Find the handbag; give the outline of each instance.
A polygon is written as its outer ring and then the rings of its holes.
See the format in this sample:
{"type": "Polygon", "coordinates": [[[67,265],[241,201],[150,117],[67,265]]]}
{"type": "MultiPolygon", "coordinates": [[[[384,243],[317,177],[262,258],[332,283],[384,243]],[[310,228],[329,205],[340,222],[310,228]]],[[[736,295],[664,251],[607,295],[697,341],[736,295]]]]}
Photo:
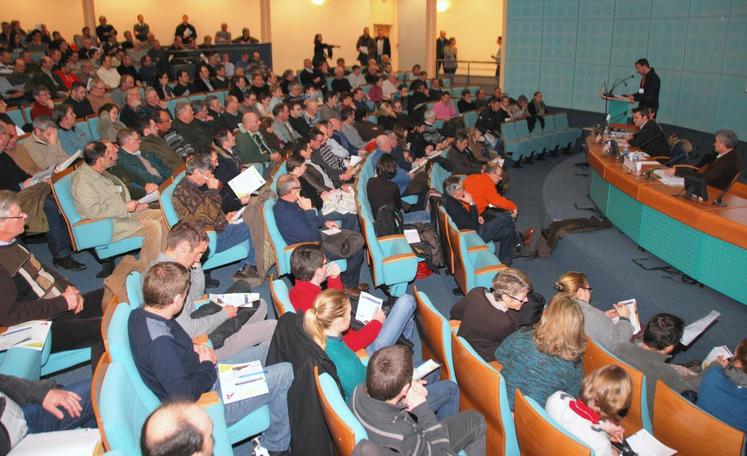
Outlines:
{"type": "Polygon", "coordinates": [[[340,232],[330,235],[322,233],[322,247],[328,252],[340,258],[348,258],[354,254],[354,253],[363,248],[364,240],[361,234],[351,230],[341,229],[340,232]]]}

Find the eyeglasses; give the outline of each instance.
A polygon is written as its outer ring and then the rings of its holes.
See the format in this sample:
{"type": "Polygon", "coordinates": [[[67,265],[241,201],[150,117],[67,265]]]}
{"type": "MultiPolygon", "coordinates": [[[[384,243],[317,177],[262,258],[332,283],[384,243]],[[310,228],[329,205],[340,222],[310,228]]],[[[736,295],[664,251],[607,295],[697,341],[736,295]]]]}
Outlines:
{"type": "Polygon", "coordinates": [[[15,216],[10,216],[0,217],[1,220],[22,219],[25,219],[27,216],[28,215],[24,212],[20,212],[19,215],[15,216]]]}
{"type": "Polygon", "coordinates": [[[515,301],[523,303],[528,301],[528,296],[526,295],[521,299],[518,298],[514,296],[504,293],[503,293],[504,295],[509,297],[515,300],[515,301]]]}

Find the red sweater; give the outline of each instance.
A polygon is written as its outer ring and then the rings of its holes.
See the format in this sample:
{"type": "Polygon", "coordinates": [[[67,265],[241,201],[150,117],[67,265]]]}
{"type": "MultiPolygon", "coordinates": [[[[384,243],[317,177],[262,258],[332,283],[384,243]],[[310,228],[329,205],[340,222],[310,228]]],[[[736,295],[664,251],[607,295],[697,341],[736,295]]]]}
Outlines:
{"type": "MultiPolygon", "coordinates": [[[[382,323],[376,320],[372,320],[359,330],[350,329],[343,334],[343,340],[350,349],[355,352],[370,345],[377,337],[382,327],[382,323]]],[[[294,309],[299,313],[303,313],[312,307],[315,297],[322,291],[320,287],[310,282],[296,280],[295,286],[289,292],[289,296],[294,309]]],[[[342,283],[339,277],[327,279],[327,288],[332,289],[343,289],[342,283]]]]}

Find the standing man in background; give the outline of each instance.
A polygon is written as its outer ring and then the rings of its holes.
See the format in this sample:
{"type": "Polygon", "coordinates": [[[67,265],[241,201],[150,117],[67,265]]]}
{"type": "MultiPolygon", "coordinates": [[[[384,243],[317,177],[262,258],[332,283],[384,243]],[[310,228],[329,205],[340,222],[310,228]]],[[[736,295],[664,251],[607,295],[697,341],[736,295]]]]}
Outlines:
{"type": "Polygon", "coordinates": [[[133,27],[133,31],[136,39],[141,42],[146,42],[150,31],[148,24],[144,22],[144,18],[142,14],[137,15],[137,23],[133,27]]]}
{"type": "Polygon", "coordinates": [[[384,30],[380,27],[377,32],[376,45],[377,52],[376,53],[379,63],[381,63],[382,57],[385,55],[391,58],[391,46],[390,41],[388,37],[384,35],[384,30]]]}
{"type": "Polygon", "coordinates": [[[500,85],[500,76],[501,58],[502,40],[502,36],[498,36],[497,41],[497,50],[495,54],[490,56],[495,60],[496,64],[496,68],[495,75],[496,80],[500,85]]]}
{"type": "Polygon", "coordinates": [[[441,30],[439,37],[436,41],[436,65],[435,76],[437,77],[439,73],[439,70],[442,64],[442,60],[444,59],[444,47],[448,44],[448,40],[446,31],[441,30]]]}
{"type": "Polygon", "coordinates": [[[182,16],[182,21],[176,28],[175,33],[175,37],[181,37],[183,45],[188,45],[194,42],[196,38],[197,34],[195,27],[189,23],[189,18],[186,14],[182,16]]]}
{"type": "Polygon", "coordinates": [[[637,101],[639,104],[638,108],[650,108],[653,117],[655,118],[658,111],[659,105],[660,79],[653,68],[650,65],[647,59],[641,58],[635,62],[635,69],[641,76],[640,86],[637,93],[625,96],[631,101],[637,101]]]}

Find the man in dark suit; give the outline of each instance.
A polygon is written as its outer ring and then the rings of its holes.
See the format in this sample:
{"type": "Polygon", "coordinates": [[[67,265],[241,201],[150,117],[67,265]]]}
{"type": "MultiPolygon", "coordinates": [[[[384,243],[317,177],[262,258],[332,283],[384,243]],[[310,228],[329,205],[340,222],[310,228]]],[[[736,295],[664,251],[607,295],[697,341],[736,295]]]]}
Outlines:
{"type": "Polygon", "coordinates": [[[639,129],[628,142],[630,146],[637,147],[652,156],[670,155],[669,146],[662,128],[653,118],[651,110],[645,107],[638,107],[633,110],[633,120],[635,124],[639,129]]]}
{"type": "Polygon", "coordinates": [[[636,61],[635,66],[636,70],[641,76],[640,86],[638,92],[633,94],[625,96],[632,101],[637,101],[639,104],[639,108],[645,107],[650,109],[653,114],[652,119],[658,111],[659,105],[660,79],[653,68],[651,68],[647,59],[643,58],[636,61]]]}
{"type": "Polygon", "coordinates": [[[714,148],[716,156],[711,162],[703,167],[699,171],[695,171],[689,168],[671,168],[667,170],[668,174],[673,175],[685,176],[691,174],[697,173],[705,180],[706,184],[722,190],[725,190],[740,171],[740,165],[739,154],[736,149],[738,142],[737,134],[731,130],[726,129],[715,132],[714,148]]]}
{"type": "Polygon", "coordinates": [[[390,41],[388,37],[384,35],[383,29],[379,29],[377,33],[376,44],[377,53],[376,53],[378,61],[381,62],[382,55],[386,55],[391,58],[391,48],[390,41]]]}
{"type": "Polygon", "coordinates": [[[442,61],[444,58],[444,53],[443,49],[448,42],[448,40],[446,32],[442,30],[439,36],[436,41],[436,69],[435,73],[438,77],[439,70],[442,65],[442,61]]]}

